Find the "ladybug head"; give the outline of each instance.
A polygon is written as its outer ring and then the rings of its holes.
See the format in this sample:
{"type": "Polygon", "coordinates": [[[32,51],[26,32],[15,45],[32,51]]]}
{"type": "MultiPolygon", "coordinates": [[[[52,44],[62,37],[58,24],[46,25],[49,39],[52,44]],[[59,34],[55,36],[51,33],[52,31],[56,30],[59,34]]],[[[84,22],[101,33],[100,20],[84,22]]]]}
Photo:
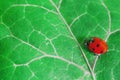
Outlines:
{"type": "Polygon", "coordinates": [[[88,39],[87,38],[84,42],[84,44],[87,48],[88,45],[94,41],[94,38],[92,37],[88,39]]]}

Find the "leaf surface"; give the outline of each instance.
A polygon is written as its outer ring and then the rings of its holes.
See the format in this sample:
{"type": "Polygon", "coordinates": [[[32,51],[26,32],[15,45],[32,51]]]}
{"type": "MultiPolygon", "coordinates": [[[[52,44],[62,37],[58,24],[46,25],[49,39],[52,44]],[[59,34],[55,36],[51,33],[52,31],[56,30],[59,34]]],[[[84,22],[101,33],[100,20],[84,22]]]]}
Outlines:
{"type": "Polygon", "coordinates": [[[119,6],[120,0],[92,0],[93,1],[87,0],[22,0],[18,1],[14,0],[8,0],[6,1],[0,1],[0,80],[107,80],[119,80],[120,71],[119,66],[120,66],[119,53],[120,48],[119,47],[120,28],[119,23],[120,21],[119,6]],[[107,43],[109,48],[107,53],[99,56],[98,58],[92,53],[85,48],[83,43],[85,39],[95,36],[104,39],[107,43]],[[91,68],[95,65],[94,69],[91,68]],[[94,62],[96,59],[96,63],[94,62]]]}
{"type": "MultiPolygon", "coordinates": [[[[119,53],[120,47],[119,49],[120,42],[119,44],[120,38],[119,40],[120,34],[120,23],[119,25],[120,19],[120,17],[119,10],[120,12],[119,5],[120,7],[119,3],[120,1],[118,0],[109,0],[111,1],[105,0],[96,0],[92,1],[86,0],[76,0],[72,1],[66,0],[61,4],[61,9],[60,9],[62,14],[66,19],[67,23],[70,25],[71,29],[76,37],[80,44],[83,45],[84,40],[90,37],[96,36],[103,39],[107,42],[109,48],[107,53],[103,55],[100,55],[96,62],[95,69],[94,73],[96,74],[96,80],[119,80],[120,78],[119,79],[120,72],[119,74],[120,69],[119,68],[120,64],[119,57],[120,57],[119,53]],[[67,5],[65,4],[70,4],[72,5],[67,5]],[[67,10],[64,10],[65,9],[67,10]]],[[[90,64],[93,66],[95,58],[96,58],[93,53],[89,52],[84,46],[82,47],[85,53],[86,54],[90,64]]]]}
{"type": "Polygon", "coordinates": [[[45,0],[47,1],[41,0],[24,0],[18,0],[20,1],[12,0],[9,0],[5,1],[0,1],[0,80],[77,80],[81,79],[88,80],[92,80],[92,77],[85,61],[78,46],[74,40],[73,36],[71,36],[71,32],[68,29],[68,27],[64,22],[57,10],[59,5],[60,8],[61,2],[59,1],[54,1],[45,0]]]}

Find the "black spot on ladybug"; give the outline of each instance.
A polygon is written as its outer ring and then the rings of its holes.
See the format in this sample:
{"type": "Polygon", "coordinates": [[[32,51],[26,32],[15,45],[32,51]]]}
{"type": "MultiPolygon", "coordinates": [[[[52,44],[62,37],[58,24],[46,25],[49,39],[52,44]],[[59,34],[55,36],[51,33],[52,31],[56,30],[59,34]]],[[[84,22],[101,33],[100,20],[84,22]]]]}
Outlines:
{"type": "Polygon", "coordinates": [[[97,44],[96,47],[99,47],[99,44],[97,44]]]}
{"type": "Polygon", "coordinates": [[[96,49],[92,48],[93,51],[96,49]]]}

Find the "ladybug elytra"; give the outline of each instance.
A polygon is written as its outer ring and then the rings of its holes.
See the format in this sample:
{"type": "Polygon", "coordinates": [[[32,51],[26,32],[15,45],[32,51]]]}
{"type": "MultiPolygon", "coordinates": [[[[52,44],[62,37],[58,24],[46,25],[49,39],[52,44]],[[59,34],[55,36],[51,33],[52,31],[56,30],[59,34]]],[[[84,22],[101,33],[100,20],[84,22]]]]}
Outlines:
{"type": "Polygon", "coordinates": [[[107,43],[103,40],[97,37],[92,37],[92,38],[86,41],[85,44],[88,48],[88,49],[96,54],[103,54],[107,52],[108,48],[107,43]]]}

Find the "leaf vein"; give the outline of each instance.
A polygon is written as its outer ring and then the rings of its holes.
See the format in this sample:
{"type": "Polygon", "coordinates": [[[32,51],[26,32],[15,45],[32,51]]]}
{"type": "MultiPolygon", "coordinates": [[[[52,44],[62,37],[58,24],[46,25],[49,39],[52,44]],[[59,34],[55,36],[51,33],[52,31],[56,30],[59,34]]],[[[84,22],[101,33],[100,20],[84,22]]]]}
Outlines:
{"type": "Polygon", "coordinates": [[[69,26],[64,18],[55,4],[52,0],[50,0],[51,4],[55,7],[58,13],[58,14],[63,21],[64,23],[67,27],[67,28],[74,40],[77,44],[78,45],[83,56],[88,66],[88,68],[89,68],[91,73],[94,80],[96,80],[95,77],[94,72],[93,72],[88,60],[81,46],[75,37],[70,28],[70,26],[69,26]]]}

